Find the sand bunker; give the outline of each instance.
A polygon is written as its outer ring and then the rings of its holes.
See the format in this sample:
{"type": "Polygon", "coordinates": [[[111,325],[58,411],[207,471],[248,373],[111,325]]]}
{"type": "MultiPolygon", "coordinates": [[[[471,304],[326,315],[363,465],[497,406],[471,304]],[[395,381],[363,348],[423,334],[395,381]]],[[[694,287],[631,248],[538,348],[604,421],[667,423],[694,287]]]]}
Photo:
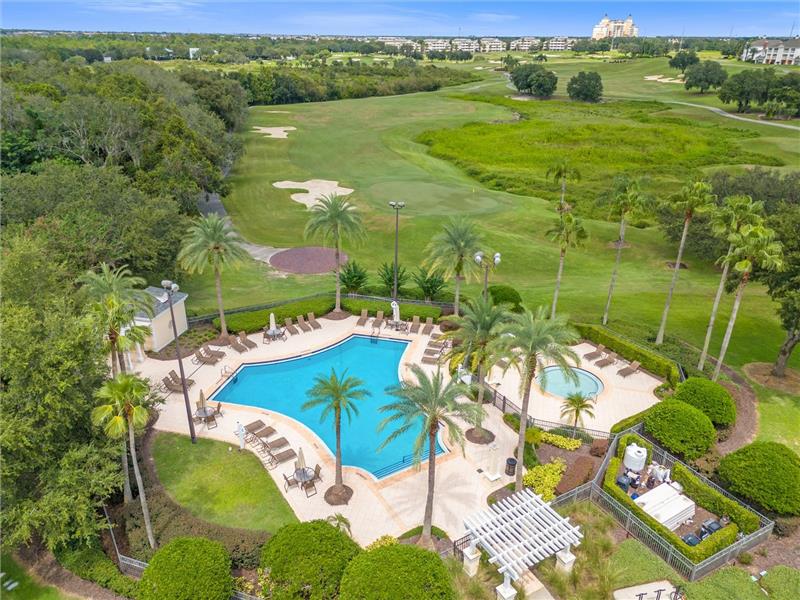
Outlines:
{"type": "Polygon", "coordinates": [[[297,130],[294,126],[276,127],[265,127],[253,126],[253,131],[256,133],[260,133],[269,138],[279,138],[284,139],[288,137],[288,132],[297,130]]]}
{"type": "Polygon", "coordinates": [[[683,79],[677,78],[665,77],[661,75],[651,75],[643,77],[645,81],[655,81],[661,83],[680,83],[680,84],[684,83],[683,79]]]}
{"type": "Polygon", "coordinates": [[[340,187],[337,181],[314,179],[302,182],[288,181],[281,181],[273,183],[273,186],[280,189],[305,189],[309,191],[302,193],[295,193],[290,195],[291,199],[310,208],[316,204],[319,199],[323,196],[332,194],[345,195],[351,194],[354,190],[349,188],[340,187]]]}
{"type": "Polygon", "coordinates": [[[268,110],[263,112],[269,113],[278,114],[291,114],[291,111],[283,110],[268,110]]]}

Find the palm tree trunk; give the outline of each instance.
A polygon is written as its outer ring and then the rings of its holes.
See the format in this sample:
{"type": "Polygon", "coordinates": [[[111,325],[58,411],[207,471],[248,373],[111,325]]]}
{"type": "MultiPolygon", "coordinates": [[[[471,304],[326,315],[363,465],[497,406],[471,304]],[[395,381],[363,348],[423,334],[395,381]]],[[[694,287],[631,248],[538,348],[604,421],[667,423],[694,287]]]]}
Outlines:
{"type": "Polygon", "coordinates": [[[460,286],[460,275],[456,273],[455,277],[454,306],[454,314],[456,317],[459,316],[459,308],[460,286]]]}
{"type": "Polygon", "coordinates": [[[123,436],[122,442],[121,459],[121,466],[124,477],[123,492],[124,504],[127,504],[133,500],[130,482],[129,464],[128,460],[127,443],[123,436]]]}
{"type": "Polygon", "coordinates": [[[214,275],[215,277],[215,283],[217,300],[220,319],[220,329],[222,337],[227,337],[228,333],[227,327],[225,319],[223,301],[222,297],[221,276],[219,269],[215,269],[214,275]]]}
{"type": "Polygon", "coordinates": [[[565,201],[566,181],[566,177],[561,177],[561,194],[560,209],[561,217],[563,220],[563,214],[565,211],[565,201]]]}
{"type": "Polygon", "coordinates": [[[800,341],[800,328],[793,331],[788,332],[787,338],[780,348],[778,356],[773,366],[771,373],[775,376],[780,378],[785,377],[785,372],[788,361],[795,347],[800,341]]]}
{"type": "Polygon", "coordinates": [[[515,484],[515,493],[522,490],[522,484],[524,465],[524,453],[526,437],[528,410],[529,406],[532,383],[535,373],[534,369],[531,369],[526,379],[520,416],[520,423],[518,436],[517,457],[518,462],[517,466],[515,484]]]}
{"type": "Polygon", "coordinates": [[[436,439],[437,427],[432,426],[429,432],[429,455],[428,486],[425,510],[424,514],[422,534],[418,543],[424,547],[433,547],[432,536],[432,516],[434,495],[435,483],[435,475],[436,439]]]}
{"type": "Polygon", "coordinates": [[[749,273],[745,272],[743,276],[736,293],[732,310],[723,340],[719,355],[715,367],[712,378],[713,382],[717,380],[727,351],[741,301],[745,287],[749,278],[749,273]]]}
{"type": "Polygon", "coordinates": [[[619,239],[615,263],[610,282],[607,300],[602,320],[603,325],[607,325],[611,301],[621,257],[621,252],[624,245],[625,225],[625,218],[623,216],[620,222],[619,239]]]}
{"type": "Polygon", "coordinates": [[[680,242],[676,261],[673,272],[673,276],[662,316],[661,322],[655,343],[659,345],[663,343],[667,320],[672,298],[677,281],[681,262],[691,218],[687,217],[684,221],[684,225],[680,242]]]}
{"type": "Polygon", "coordinates": [[[116,378],[118,373],[117,360],[117,348],[116,350],[117,343],[115,334],[110,330],[108,335],[111,347],[111,360],[112,378],[116,378]]]}
{"type": "Polygon", "coordinates": [[[340,252],[339,243],[337,239],[335,247],[336,280],[335,303],[335,312],[341,312],[341,294],[340,271],[340,252]]]}
{"type": "Polygon", "coordinates": [[[478,394],[477,399],[479,407],[481,407],[481,411],[478,413],[478,417],[475,424],[476,431],[480,434],[482,430],[482,414],[483,416],[482,407],[485,393],[484,390],[484,373],[483,364],[479,364],[477,376],[478,380],[478,394]]]}
{"type": "Polygon", "coordinates": [[[337,409],[335,413],[335,425],[336,445],[335,468],[335,487],[339,488],[343,488],[342,462],[341,447],[341,412],[337,409]]]}
{"type": "MultiPolygon", "coordinates": [[[[705,338],[703,347],[697,368],[702,372],[707,356],[714,324],[722,295],[724,291],[729,269],[729,265],[727,261],[724,264],[720,282],[715,297],[705,338]]],[[[729,256],[732,250],[732,243],[728,250],[727,256],[729,256]]]]}
{"type": "Polygon", "coordinates": [[[551,319],[554,319],[556,315],[556,309],[559,292],[565,259],[565,255],[566,251],[562,247],[560,254],[560,258],[556,282],[554,293],[553,302],[551,310],[551,319]]]}
{"type": "Polygon", "coordinates": [[[127,373],[127,366],[125,360],[124,351],[117,349],[117,358],[119,363],[119,367],[120,373],[127,373]]]}
{"type": "Polygon", "coordinates": [[[148,505],[146,498],[146,494],[138,464],[137,454],[135,444],[134,428],[130,422],[128,423],[129,442],[131,453],[131,457],[140,500],[142,508],[143,518],[149,543],[151,548],[155,549],[156,545],[152,529],[148,505]]]}

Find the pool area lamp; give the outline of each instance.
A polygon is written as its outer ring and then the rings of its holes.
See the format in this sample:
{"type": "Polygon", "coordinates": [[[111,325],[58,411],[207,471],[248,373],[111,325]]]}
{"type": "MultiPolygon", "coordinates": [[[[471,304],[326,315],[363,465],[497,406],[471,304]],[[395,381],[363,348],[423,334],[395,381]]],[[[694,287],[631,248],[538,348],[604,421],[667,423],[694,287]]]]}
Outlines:
{"type": "Polygon", "coordinates": [[[182,361],[178,339],[178,335],[173,306],[173,295],[179,291],[179,286],[170,280],[162,280],[161,285],[165,289],[168,300],[175,345],[175,349],[178,363],[182,389],[185,405],[191,440],[192,444],[196,443],[196,437],[192,415],[185,374],[182,361]]]}
{"type": "Polygon", "coordinates": [[[389,201],[389,206],[394,209],[396,214],[395,225],[395,231],[394,276],[392,300],[397,300],[398,290],[398,263],[399,241],[399,211],[406,206],[404,202],[389,201]]]}
{"type": "Polygon", "coordinates": [[[493,255],[492,260],[485,259],[485,255],[482,251],[478,251],[474,256],[475,262],[479,265],[483,267],[484,271],[483,294],[484,301],[488,298],[488,277],[490,269],[499,265],[501,261],[501,254],[498,252],[493,255]]]}

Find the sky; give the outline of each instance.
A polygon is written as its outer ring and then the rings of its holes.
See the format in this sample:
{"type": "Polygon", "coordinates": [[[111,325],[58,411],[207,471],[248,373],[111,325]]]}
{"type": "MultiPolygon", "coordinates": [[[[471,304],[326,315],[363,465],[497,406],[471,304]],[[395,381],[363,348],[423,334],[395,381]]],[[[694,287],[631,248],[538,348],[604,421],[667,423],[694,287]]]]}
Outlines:
{"type": "Polygon", "coordinates": [[[0,24],[6,29],[46,29],[94,31],[162,31],[186,33],[250,33],[344,35],[478,36],[559,35],[589,36],[593,25],[606,13],[612,18],[624,18],[630,12],[642,35],[729,36],[787,36],[800,33],[800,1],[705,1],[683,0],[670,2],[609,0],[492,2],[464,0],[433,0],[418,2],[383,0],[304,2],[198,0],[64,0],[55,2],[43,0],[3,0],[0,6],[0,24]]]}

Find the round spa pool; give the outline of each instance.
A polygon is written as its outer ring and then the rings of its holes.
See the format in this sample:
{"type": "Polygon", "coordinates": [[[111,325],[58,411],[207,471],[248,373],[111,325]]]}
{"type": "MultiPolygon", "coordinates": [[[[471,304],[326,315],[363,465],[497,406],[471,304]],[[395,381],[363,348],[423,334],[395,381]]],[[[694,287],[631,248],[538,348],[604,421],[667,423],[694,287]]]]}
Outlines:
{"type": "Polygon", "coordinates": [[[537,376],[537,382],[542,389],[547,392],[565,398],[571,394],[578,392],[590,397],[595,397],[601,393],[604,388],[603,384],[599,378],[587,371],[573,366],[570,370],[578,377],[576,382],[567,377],[559,367],[555,366],[549,366],[544,369],[544,371],[537,376]]]}

